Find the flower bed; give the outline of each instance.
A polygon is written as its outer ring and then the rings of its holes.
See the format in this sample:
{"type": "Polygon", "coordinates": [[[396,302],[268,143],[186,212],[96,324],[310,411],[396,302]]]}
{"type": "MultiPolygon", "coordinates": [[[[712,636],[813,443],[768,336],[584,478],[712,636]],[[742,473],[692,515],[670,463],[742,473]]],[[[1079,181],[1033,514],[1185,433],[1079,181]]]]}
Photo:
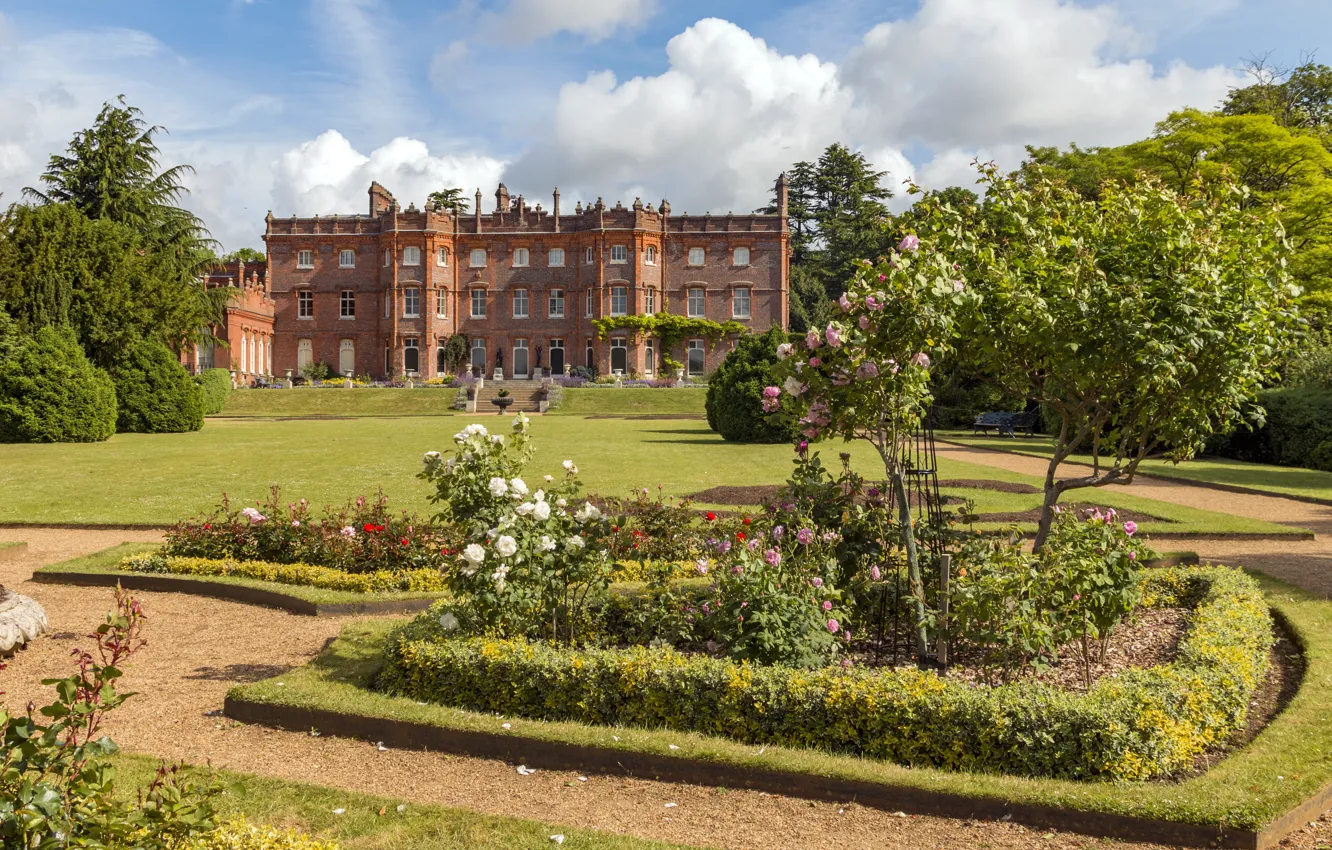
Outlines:
{"type": "Polygon", "coordinates": [[[439,607],[395,632],[389,639],[378,687],[390,693],[469,709],[546,719],[696,731],[744,741],[848,752],[915,766],[1072,779],[1142,780],[1188,769],[1198,755],[1219,745],[1244,724],[1251,696],[1265,674],[1273,634],[1269,615],[1256,582],[1235,569],[1197,568],[1154,571],[1144,584],[1144,604],[1192,608],[1190,628],[1174,663],[1102,679],[1088,693],[1073,693],[1030,682],[991,688],[951,682],[921,670],[876,671],[830,667],[812,671],[741,663],[648,648],[580,650],[527,641],[448,636],[439,607]]]}
{"type": "Polygon", "coordinates": [[[301,563],[278,563],[263,561],[168,556],[160,553],[148,553],[124,557],[118,569],[140,573],[203,576],[231,576],[284,584],[358,593],[441,592],[445,589],[445,580],[437,569],[423,568],[350,573],[338,569],[301,563]]]}

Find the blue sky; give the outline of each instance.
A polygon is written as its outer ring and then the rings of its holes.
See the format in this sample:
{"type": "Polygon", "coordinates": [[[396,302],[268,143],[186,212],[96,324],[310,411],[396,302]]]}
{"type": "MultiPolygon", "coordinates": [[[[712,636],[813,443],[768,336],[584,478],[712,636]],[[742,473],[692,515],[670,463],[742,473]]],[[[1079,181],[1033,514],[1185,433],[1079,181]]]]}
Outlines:
{"type": "Polygon", "coordinates": [[[489,202],[497,179],[541,202],[557,184],[565,199],[670,200],[675,211],[744,211],[763,202],[778,171],[838,140],[862,150],[898,184],[909,175],[931,186],[970,182],[969,163],[976,155],[1015,165],[1025,144],[1114,144],[1141,137],[1173,108],[1212,107],[1239,78],[1235,70],[1245,56],[1269,53],[1278,65],[1295,62],[1332,31],[1332,2],[1325,0],[810,0],[799,2],[664,0],[189,0],[13,0],[0,7],[0,190],[10,200],[107,98],[122,93],[171,132],[162,142],[168,158],[197,166],[190,202],[228,248],[258,244],[264,214],[360,212],[370,179],[383,181],[405,204],[442,185],[480,186],[489,202]]]}

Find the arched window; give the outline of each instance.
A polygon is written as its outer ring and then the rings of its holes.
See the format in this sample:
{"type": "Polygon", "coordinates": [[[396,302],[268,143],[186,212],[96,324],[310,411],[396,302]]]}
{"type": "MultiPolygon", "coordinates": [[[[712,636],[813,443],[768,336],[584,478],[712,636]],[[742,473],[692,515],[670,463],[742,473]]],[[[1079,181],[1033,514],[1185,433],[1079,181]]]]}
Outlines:
{"type": "Polygon", "coordinates": [[[247,339],[248,334],[243,331],[240,341],[240,348],[239,367],[238,371],[242,373],[246,372],[248,343],[247,339]]]}
{"type": "Polygon", "coordinates": [[[297,364],[298,370],[303,370],[313,363],[313,352],[312,341],[309,339],[298,339],[297,364]]]}

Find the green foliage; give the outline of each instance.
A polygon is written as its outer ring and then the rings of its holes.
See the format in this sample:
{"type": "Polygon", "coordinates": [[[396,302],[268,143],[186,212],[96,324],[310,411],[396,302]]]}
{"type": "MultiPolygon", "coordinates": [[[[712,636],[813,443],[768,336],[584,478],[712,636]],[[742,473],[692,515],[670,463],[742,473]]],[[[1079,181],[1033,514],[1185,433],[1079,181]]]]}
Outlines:
{"type": "Polygon", "coordinates": [[[293,829],[283,829],[267,825],[255,825],[240,817],[222,823],[214,830],[195,840],[182,850],[340,850],[337,842],[317,840],[306,834],[293,829]]]}
{"type": "Polygon", "coordinates": [[[1300,389],[1272,389],[1257,394],[1255,414],[1261,417],[1250,426],[1241,426],[1232,433],[1209,444],[1209,451],[1214,454],[1239,460],[1332,471],[1332,391],[1318,387],[1308,386],[1300,389]]]}
{"type": "Polygon", "coordinates": [[[797,434],[791,419],[780,421],[771,420],[762,410],[764,387],[779,384],[773,370],[778,362],[776,352],[778,345],[786,341],[786,333],[777,325],[763,334],[743,336],[709,380],[705,405],[709,426],[728,441],[766,443],[789,442],[797,434]]]}
{"type": "Polygon", "coordinates": [[[247,264],[256,263],[262,263],[267,261],[267,257],[264,253],[252,248],[244,247],[226,254],[221,258],[222,262],[229,262],[240,261],[247,264]]]}
{"type": "Polygon", "coordinates": [[[195,376],[195,380],[200,389],[200,399],[204,415],[214,415],[222,412],[232,388],[230,374],[226,369],[214,368],[195,376]]]}
{"type": "Polygon", "coordinates": [[[336,374],[330,366],[330,365],[323,361],[313,361],[301,369],[301,375],[311,381],[325,381],[336,374]]]}
{"type": "Polygon", "coordinates": [[[749,332],[749,326],[735,321],[718,322],[700,318],[691,318],[665,312],[659,312],[651,316],[631,315],[613,317],[609,316],[594,319],[592,323],[600,339],[607,339],[613,330],[631,330],[637,335],[654,337],[659,340],[663,366],[672,370],[683,367],[672,359],[671,354],[688,337],[704,337],[714,346],[725,336],[741,336],[749,332]]]}
{"type": "Polygon", "coordinates": [[[115,387],[108,375],[89,363],[72,332],[47,327],[39,329],[31,338],[20,341],[7,359],[0,360],[0,442],[95,442],[105,440],[115,432],[117,415],[115,387]]]}
{"type": "Polygon", "coordinates": [[[131,344],[120,356],[110,370],[117,394],[117,430],[122,432],[145,433],[175,433],[198,430],[202,427],[204,413],[201,387],[189,375],[172,352],[159,342],[140,340],[131,344]]]}
{"type": "Polygon", "coordinates": [[[1250,62],[1246,69],[1254,80],[1252,85],[1231,89],[1220,111],[1227,115],[1261,114],[1270,115],[1283,127],[1325,134],[1332,130],[1332,67],[1308,60],[1287,72],[1268,66],[1261,61],[1250,62]]]}
{"type": "Polygon", "coordinates": [[[467,213],[469,206],[469,202],[462,189],[454,186],[440,190],[436,190],[428,195],[426,203],[427,208],[440,208],[451,211],[455,215],[461,215],[467,213]]]}
{"type": "Polygon", "coordinates": [[[438,567],[428,567],[351,573],[339,569],[300,563],[278,563],[254,560],[211,559],[170,556],[162,554],[144,554],[125,557],[120,564],[120,569],[132,572],[192,576],[231,576],[277,583],[359,593],[426,592],[442,592],[445,588],[445,580],[438,567]]]}
{"type": "Polygon", "coordinates": [[[1270,616],[1256,583],[1235,569],[1154,570],[1147,583],[1148,596],[1159,603],[1190,603],[1192,626],[1173,663],[1102,679],[1088,693],[1072,693],[1032,681],[988,689],[948,680],[928,671],[825,668],[814,671],[739,663],[643,647],[619,650],[574,649],[524,641],[483,638],[448,639],[424,616],[392,633],[377,686],[393,694],[490,713],[597,724],[692,731],[759,744],[821,749],[949,770],[1077,779],[1142,780],[1189,768],[1200,753],[1219,745],[1244,723],[1251,697],[1264,675],[1272,639],[1270,616]]]}
{"type": "Polygon", "coordinates": [[[155,779],[133,799],[117,792],[114,769],[105,759],[119,749],[101,730],[105,716],[134,694],[117,692],[116,685],[126,661],[145,644],[140,636],[143,618],[138,602],[117,591],[117,608],[95,632],[96,651],[76,650],[77,672],[65,678],[42,681],[56,690],[56,700],[37,712],[16,713],[0,707],[0,736],[5,748],[0,763],[0,838],[4,846],[37,850],[61,850],[68,847],[172,850],[215,828],[212,799],[219,789],[202,787],[184,777],[179,767],[159,766],[155,779]]]}
{"type": "Polygon", "coordinates": [[[1283,229],[1267,210],[1249,208],[1245,191],[1219,178],[1212,191],[1183,196],[1149,178],[1125,187],[1106,184],[1098,201],[1087,201],[1067,186],[1040,176],[1020,182],[1000,175],[992,165],[980,167],[988,193],[985,216],[968,223],[947,207],[937,205],[927,223],[982,299],[966,328],[980,362],[991,364],[994,382],[1013,396],[1035,400],[1059,412],[1060,423],[1046,481],[1046,498],[1037,545],[1044,541],[1060,492],[1131,479],[1141,459],[1159,451],[1178,461],[1193,456],[1213,432],[1237,420],[1246,402],[1272,376],[1291,339],[1296,321],[1292,301],[1298,291],[1288,280],[1283,229]],[[1094,471],[1076,478],[1056,479],[1057,469],[1073,448],[1090,439],[1094,452],[1094,471]]]}
{"type": "Polygon", "coordinates": [[[470,344],[468,338],[462,334],[452,334],[445,345],[445,363],[447,368],[455,374],[461,374],[466,371],[470,360],[470,344]]]}

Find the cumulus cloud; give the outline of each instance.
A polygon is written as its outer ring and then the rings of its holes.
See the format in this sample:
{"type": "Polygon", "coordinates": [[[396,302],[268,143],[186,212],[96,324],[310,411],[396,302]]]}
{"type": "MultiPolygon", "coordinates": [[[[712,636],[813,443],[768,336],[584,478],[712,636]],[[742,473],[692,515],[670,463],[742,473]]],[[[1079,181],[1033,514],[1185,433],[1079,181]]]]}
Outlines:
{"type": "Polygon", "coordinates": [[[647,22],[657,10],[657,0],[516,0],[512,0],[502,13],[490,13],[482,17],[480,29],[490,40],[529,43],[562,32],[568,32],[594,42],[605,40],[620,30],[637,28],[647,22]]]}
{"type": "Polygon", "coordinates": [[[413,202],[421,206],[430,192],[447,187],[463,187],[469,197],[477,186],[487,191],[497,183],[505,164],[500,160],[480,154],[432,155],[424,142],[406,137],[396,138],[366,155],[356,150],[348,140],[335,130],[328,130],[314,139],[281,154],[274,166],[272,200],[278,215],[344,214],[363,211],[368,205],[366,193],[371,181],[378,181],[391,191],[404,207],[413,202]]]}

